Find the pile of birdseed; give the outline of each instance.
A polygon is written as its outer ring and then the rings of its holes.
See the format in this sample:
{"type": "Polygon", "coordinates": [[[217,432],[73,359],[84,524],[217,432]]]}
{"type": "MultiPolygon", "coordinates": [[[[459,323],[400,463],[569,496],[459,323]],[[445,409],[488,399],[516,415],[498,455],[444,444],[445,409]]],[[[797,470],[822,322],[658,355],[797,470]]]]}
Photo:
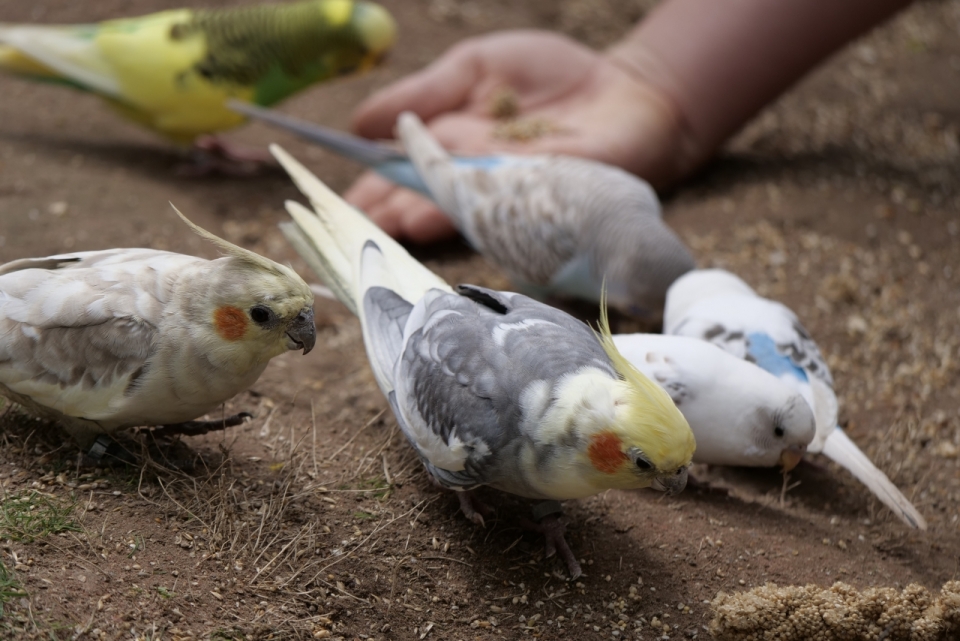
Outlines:
{"type": "Polygon", "coordinates": [[[716,614],[710,625],[710,633],[719,641],[901,641],[945,641],[960,638],[960,581],[948,581],[937,596],[918,584],[910,584],[901,591],[891,588],[869,588],[862,591],[839,581],[829,588],[813,585],[780,587],[772,583],[747,591],[731,594],[720,592],[711,604],[716,614]]]}

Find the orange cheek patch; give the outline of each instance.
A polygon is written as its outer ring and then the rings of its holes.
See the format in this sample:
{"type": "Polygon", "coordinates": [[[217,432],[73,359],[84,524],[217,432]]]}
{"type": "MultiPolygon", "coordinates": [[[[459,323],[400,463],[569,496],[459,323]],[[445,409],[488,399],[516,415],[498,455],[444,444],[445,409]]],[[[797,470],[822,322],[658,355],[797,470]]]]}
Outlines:
{"type": "Polygon", "coordinates": [[[621,439],[611,432],[602,432],[592,436],[588,451],[588,455],[594,467],[600,471],[609,474],[615,473],[627,458],[621,449],[621,439]]]}
{"type": "Polygon", "coordinates": [[[224,306],[216,309],[214,316],[215,327],[220,336],[229,341],[235,341],[240,339],[245,335],[248,323],[245,312],[237,307],[229,306],[224,306]]]}

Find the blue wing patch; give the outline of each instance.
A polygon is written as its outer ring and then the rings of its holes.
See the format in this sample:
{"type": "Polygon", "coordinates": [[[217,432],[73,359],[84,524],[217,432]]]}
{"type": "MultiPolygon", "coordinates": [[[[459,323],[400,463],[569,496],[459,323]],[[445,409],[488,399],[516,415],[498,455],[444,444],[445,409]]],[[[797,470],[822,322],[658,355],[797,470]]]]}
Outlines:
{"type": "Polygon", "coordinates": [[[769,335],[758,332],[747,334],[747,352],[751,360],[763,369],[779,377],[785,374],[790,375],[805,382],[809,381],[807,373],[792,360],[780,352],[775,343],[769,335]]]}
{"type": "MultiPolygon", "coordinates": [[[[412,162],[405,157],[399,155],[372,165],[376,172],[392,182],[420,193],[428,198],[432,198],[430,191],[418,173],[412,162]]],[[[506,160],[499,156],[485,156],[481,157],[454,157],[454,162],[457,167],[489,170],[502,164],[506,160]]]]}

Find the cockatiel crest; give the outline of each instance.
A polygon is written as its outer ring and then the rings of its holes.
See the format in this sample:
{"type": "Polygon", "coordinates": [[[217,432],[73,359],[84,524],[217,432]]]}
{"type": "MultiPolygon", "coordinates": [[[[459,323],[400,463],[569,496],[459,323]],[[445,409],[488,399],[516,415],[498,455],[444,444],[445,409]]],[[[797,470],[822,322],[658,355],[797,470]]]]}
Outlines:
{"type": "Polygon", "coordinates": [[[621,379],[620,388],[623,396],[613,401],[617,416],[609,431],[596,433],[592,438],[588,454],[595,468],[606,473],[623,474],[626,488],[635,486],[636,470],[647,471],[652,480],[672,472],[686,480],[686,469],[692,459],[695,448],[695,439],[684,417],[668,394],[659,386],[635,367],[616,347],[610,329],[605,292],[602,296],[600,326],[597,338],[621,379]]]}

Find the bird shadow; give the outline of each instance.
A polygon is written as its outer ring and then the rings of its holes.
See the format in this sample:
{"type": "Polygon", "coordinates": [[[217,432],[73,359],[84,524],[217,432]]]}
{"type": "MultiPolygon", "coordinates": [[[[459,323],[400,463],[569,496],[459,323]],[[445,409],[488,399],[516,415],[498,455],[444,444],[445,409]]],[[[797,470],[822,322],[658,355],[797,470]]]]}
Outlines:
{"type": "Polygon", "coordinates": [[[235,175],[216,173],[195,177],[184,175],[181,170],[190,167],[190,158],[187,151],[160,143],[125,141],[96,141],[44,134],[0,131],[0,140],[28,145],[37,153],[46,155],[69,154],[82,157],[85,163],[89,161],[106,166],[110,166],[157,180],[179,185],[218,184],[244,185],[251,182],[255,183],[288,180],[287,175],[278,164],[263,163],[253,175],[235,175]]]}

